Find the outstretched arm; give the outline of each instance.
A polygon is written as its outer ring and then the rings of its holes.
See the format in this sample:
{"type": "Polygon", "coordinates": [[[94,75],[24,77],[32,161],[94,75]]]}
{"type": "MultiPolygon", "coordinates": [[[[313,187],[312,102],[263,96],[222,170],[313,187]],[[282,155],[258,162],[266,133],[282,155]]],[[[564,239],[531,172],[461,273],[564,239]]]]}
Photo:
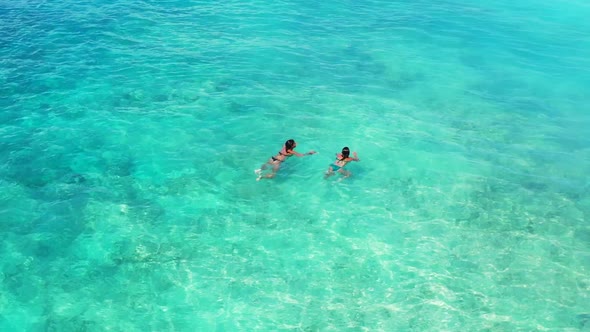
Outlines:
{"type": "Polygon", "coordinates": [[[360,161],[356,152],[353,152],[353,156],[355,157],[351,158],[353,161],[360,161]]]}
{"type": "Polygon", "coordinates": [[[311,150],[308,152],[304,154],[299,153],[293,150],[291,150],[291,153],[296,156],[298,157],[302,157],[307,155],[311,155],[316,153],[315,151],[311,150]]]}

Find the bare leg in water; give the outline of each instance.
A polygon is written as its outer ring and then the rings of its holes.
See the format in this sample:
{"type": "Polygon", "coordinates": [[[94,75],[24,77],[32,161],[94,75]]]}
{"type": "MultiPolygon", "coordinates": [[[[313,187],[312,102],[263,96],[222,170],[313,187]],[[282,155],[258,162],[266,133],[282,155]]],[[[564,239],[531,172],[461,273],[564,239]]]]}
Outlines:
{"type": "Polygon", "coordinates": [[[352,174],[351,172],[343,169],[341,169],[337,172],[340,172],[342,175],[341,179],[338,180],[341,181],[346,178],[350,177],[352,174]]]}
{"type": "Polygon", "coordinates": [[[263,178],[267,178],[269,179],[275,177],[275,176],[278,171],[280,167],[280,162],[267,162],[261,166],[261,168],[255,171],[258,175],[257,181],[258,181],[263,178]],[[261,173],[269,167],[270,166],[272,166],[272,171],[269,173],[263,174],[261,173]]]}
{"type": "Polygon", "coordinates": [[[333,168],[331,165],[328,169],[328,170],[325,174],[324,178],[326,179],[330,177],[331,176],[335,175],[335,171],[334,173],[333,168]]]}

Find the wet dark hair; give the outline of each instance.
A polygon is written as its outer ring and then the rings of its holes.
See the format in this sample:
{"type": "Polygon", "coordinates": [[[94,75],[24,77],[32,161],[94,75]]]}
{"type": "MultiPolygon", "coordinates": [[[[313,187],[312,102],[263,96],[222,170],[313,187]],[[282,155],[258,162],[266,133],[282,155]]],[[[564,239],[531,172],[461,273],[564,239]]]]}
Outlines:
{"type": "Polygon", "coordinates": [[[348,158],[350,154],[350,149],[348,147],[344,147],[342,150],[342,156],[341,160],[348,158]]]}
{"type": "Polygon", "coordinates": [[[285,142],[285,147],[286,151],[292,150],[295,144],[295,141],[292,139],[290,139],[285,142]]]}

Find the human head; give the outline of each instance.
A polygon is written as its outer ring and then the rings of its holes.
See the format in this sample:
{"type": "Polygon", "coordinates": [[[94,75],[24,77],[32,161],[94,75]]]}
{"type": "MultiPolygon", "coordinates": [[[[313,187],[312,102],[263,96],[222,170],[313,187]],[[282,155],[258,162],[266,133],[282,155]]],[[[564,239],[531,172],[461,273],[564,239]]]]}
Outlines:
{"type": "Polygon", "coordinates": [[[350,153],[350,151],[348,147],[344,147],[342,150],[342,157],[344,158],[348,158],[350,153]]]}
{"type": "Polygon", "coordinates": [[[285,149],[287,150],[291,150],[295,147],[296,143],[293,139],[290,139],[285,142],[285,149]]]}

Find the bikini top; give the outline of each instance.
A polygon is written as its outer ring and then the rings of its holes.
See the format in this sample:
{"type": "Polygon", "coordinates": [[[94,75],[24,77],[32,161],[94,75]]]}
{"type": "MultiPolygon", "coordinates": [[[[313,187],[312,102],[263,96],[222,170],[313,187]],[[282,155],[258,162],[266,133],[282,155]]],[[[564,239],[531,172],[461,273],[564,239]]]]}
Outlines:
{"type": "Polygon", "coordinates": [[[345,160],[349,158],[350,157],[347,157],[343,158],[337,158],[335,162],[335,164],[340,165],[344,165],[349,162],[345,160]]]}

